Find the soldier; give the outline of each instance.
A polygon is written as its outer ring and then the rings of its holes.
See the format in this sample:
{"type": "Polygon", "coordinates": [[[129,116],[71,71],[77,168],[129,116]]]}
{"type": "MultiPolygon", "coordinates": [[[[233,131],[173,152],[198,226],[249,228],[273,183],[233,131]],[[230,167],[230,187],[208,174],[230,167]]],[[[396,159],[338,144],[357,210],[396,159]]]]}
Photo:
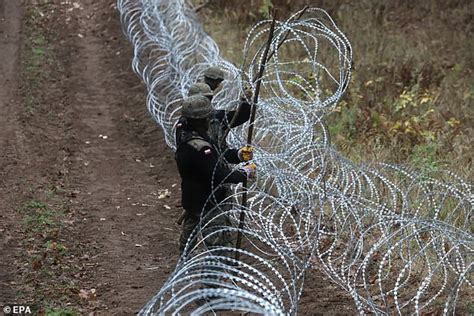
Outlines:
{"type": "MultiPolygon", "coordinates": [[[[182,205],[185,210],[185,214],[182,233],[180,239],[180,252],[182,253],[189,237],[196,226],[199,222],[202,210],[207,213],[227,197],[226,189],[220,185],[227,183],[238,183],[255,177],[256,169],[255,164],[250,164],[239,170],[231,170],[223,160],[216,145],[210,138],[208,134],[209,124],[214,112],[209,99],[202,95],[195,95],[184,100],[182,108],[182,115],[188,123],[182,128],[180,139],[175,156],[178,168],[182,181],[181,185],[182,193],[182,205]]],[[[211,247],[216,246],[232,246],[230,233],[220,232],[212,237],[205,239],[207,244],[211,247]]],[[[224,159],[234,161],[243,155],[242,150],[232,149],[224,152],[224,159]]],[[[212,222],[212,226],[228,226],[228,220],[226,216],[220,216],[212,222]]]]}
{"type": "MultiPolygon", "coordinates": [[[[230,150],[228,147],[226,139],[230,129],[241,125],[250,118],[251,106],[245,99],[242,99],[238,110],[227,111],[223,110],[213,110],[210,120],[208,135],[217,147],[221,154],[225,153],[230,150]]],[[[199,95],[205,96],[211,101],[213,97],[213,92],[207,84],[203,83],[196,83],[190,87],[188,96],[199,95]]],[[[187,125],[186,118],[181,117],[177,123],[176,136],[177,147],[179,145],[183,129],[187,125]]],[[[253,149],[250,147],[244,147],[241,153],[245,156],[227,162],[232,163],[239,163],[242,161],[246,161],[252,159],[246,157],[251,157],[253,149]]],[[[231,158],[236,155],[230,155],[231,158]]]]}
{"type": "MultiPolygon", "coordinates": [[[[226,139],[230,129],[241,125],[250,119],[251,111],[251,104],[247,102],[251,97],[251,90],[245,89],[245,95],[240,99],[239,109],[231,111],[217,110],[211,120],[209,134],[213,140],[215,140],[218,145],[222,153],[227,149],[227,144],[226,139]]],[[[203,76],[204,78],[204,83],[208,85],[213,93],[214,94],[224,80],[224,72],[218,66],[210,66],[205,71],[203,76]]],[[[248,152],[252,150],[252,148],[247,148],[248,152]]],[[[209,97],[209,93],[205,92],[207,97],[209,97]]]]}
{"type": "Polygon", "coordinates": [[[193,84],[190,88],[188,92],[188,96],[199,95],[203,95],[207,97],[211,102],[213,97],[213,92],[208,84],[200,82],[193,84]]]}
{"type": "Polygon", "coordinates": [[[224,73],[219,67],[215,66],[210,66],[205,70],[204,75],[204,82],[210,87],[213,92],[217,89],[224,79],[224,73]]]}
{"type": "MultiPolygon", "coordinates": [[[[210,124],[209,136],[217,145],[221,153],[225,152],[228,148],[226,139],[230,129],[241,125],[250,119],[251,111],[251,104],[246,101],[251,98],[251,90],[246,89],[245,96],[241,98],[238,109],[230,111],[222,110],[215,110],[212,116],[210,124]]],[[[211,66],[206,69],[203,76],[204,78],[204,82],[199,82],[191,86],[188,93],[188,96],[199,94],[203,95],[212,100],[216,90],[220,86],[224,79],[224,73],[218,66],[211,66]]],[[[178,128],[186,124],[182,119],[178,124],[178,128]]],[[[253,148],[247,148],[249,156],[253,148]]],[[[177,142],[179,142],[179,130],[177,132],[178,137],[177,142]]]]}

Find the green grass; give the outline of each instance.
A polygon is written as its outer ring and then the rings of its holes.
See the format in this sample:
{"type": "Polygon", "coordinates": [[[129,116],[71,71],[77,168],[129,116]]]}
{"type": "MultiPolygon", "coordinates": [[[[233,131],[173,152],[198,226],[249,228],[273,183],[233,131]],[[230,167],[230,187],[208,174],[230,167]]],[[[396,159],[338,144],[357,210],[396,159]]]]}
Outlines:
{"type": "Polygon", "coordinates": [[[23,219],[23,223],[27,229],[36,232],[49,232],[52,230],[57,229],[60,224],[59,219],[62,215],[61,211],[51,209],[48,205],[40,201],[35,200],[31,200],[24,205],[23,210],[26,214],[23,219]]]}
{"type": "Polygon", "coordinates": [[[441,169],[442,165],[440,161],[438,152],[440,147],[438,143],[434,142],[427,142],[425,143],[418,144],[413,147],[412,153],[410,157],[410,161],[413,166],[422,171],[426,173],[426,175],[432,174],[437,172],[441,169]]]}
{"type": "Polygon", "coordinates": [[[273,7],[273,5],[272,0],[264,0],[262,1],[261,1],[258,11],[260,15],[263,19],[270,19],[271,17],[271,11],[273,7]]]}
{"type": "Polygon", "coordinates": [[[44,245],[47,250],[57,251],[62,254],[66,253],[67,249],[63,244],[59,242],[56,242],[49,240],[44,245]]]}
{"type": "Polygon", "coordinates": [[[27,71],[32,72],[37,76],[41,76],[43,68],[42,65],[46,62],[48,57],[47,50],[47,46],[48,44],[44,35],[40,33],[36,29],[27,41],[27,45],[29,49],[28,52],[28,56],[26,68],[27,71]]]}
{"type": "MultiPolygon", "coordinates": [[[[37,26],[37,22],[41,19],[38,8],[28,7],[25,14],[26,16],[25,34],[26,34],[23,46],[22,58],[24,65],[24,77],[27,78],[28,82],[26,86],[29,90],[37,88],[49,75],[49,67],[46,66],[54,61],[52,56],[51,56],[49,43],[45,34],[43,28],[37,26]]],[[[25,103],[25,114],[30,115],[34,115],[39,100],[31,94],[27,94],[24,101],[25,103]]]]}
{"type": "Polygon", "coordinates": [[[39,210],[45,210],[48,208],[46,204],[40,201],[34,200],[32,200],[28,202],[24,205],[24,208],[28,209],[39,210]]]}

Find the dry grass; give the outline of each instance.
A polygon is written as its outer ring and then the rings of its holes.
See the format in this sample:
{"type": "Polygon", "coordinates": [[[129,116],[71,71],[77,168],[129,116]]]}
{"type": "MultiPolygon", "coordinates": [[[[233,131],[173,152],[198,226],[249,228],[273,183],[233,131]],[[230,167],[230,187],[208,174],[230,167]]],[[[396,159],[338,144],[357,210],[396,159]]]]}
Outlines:
{"type": "Polygon", "coordinates": [[[354,62],[353,78],[348,92],[339,105],[339,110],[328,119],[334,142],[339,149],[355,161],[375,160],[408,164],[431,173],[443,169],[448,169],[472,180],[472,139],[474,135],[474,79],[473,75],[474,57],[473,23],[474,1],[393,1],[389,3],[377,1],[339,1],[278,0],[226,1],[212,0],[200,13],[206,29],[219,45],[222,55],[238,65],[241,61],[243,44],[248,31],[255,22],[268,16],[268,7],[278,8],[280,18],[284,18],[307,4],[327,10],[352,43],[354,52],[354,62]]]}

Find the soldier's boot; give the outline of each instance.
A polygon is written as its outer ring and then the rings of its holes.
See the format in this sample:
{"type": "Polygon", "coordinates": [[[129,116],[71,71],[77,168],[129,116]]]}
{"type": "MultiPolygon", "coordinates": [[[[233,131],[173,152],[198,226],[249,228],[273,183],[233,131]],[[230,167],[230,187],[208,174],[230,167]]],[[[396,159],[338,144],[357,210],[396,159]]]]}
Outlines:
{"type": "MultiPolygon", "coordinates": [[[[184,217],[182,230],[179,241],[179,247],[180,255],[182,255],[188,241],[188,240],[195,228],[199,223],[200,218],[187,212],[186,212],[184,217]]],[[[192,249],[192,248],[196,242],[197,238],[193,238],[190,245],[189,245],[188,249],[192,249]]]]}

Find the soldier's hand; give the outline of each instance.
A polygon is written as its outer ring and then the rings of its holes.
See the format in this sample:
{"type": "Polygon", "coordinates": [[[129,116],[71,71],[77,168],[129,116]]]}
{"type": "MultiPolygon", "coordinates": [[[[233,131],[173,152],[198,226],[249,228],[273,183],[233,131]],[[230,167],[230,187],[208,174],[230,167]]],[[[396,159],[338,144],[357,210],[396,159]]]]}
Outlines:
{"type": "Polygon", "coordinates": [[[245,147],[241,147],[238,151],[238,155],[239,159],[243,162],[245,162],[249,161],[253,159],[253,150],[254,150],[253,146],[243,146],[245,147]]]}
{"type": "Polygon", "coordinates": [[[247,178],[250,179],[255,179],[257,175],[257,167],[255,163],[248,163],[250,164],[246,164],[243,168],[244,170],[247,174],[247,178]]]}

